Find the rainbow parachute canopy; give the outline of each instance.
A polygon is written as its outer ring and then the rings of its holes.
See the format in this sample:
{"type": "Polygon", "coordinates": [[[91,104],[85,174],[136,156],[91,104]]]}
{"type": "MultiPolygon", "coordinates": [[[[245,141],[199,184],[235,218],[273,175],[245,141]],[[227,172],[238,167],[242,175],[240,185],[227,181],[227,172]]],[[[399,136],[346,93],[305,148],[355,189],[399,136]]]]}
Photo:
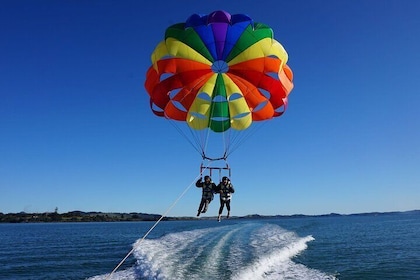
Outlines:
{"type": "Polygon", "coordinates": [[[179,121],[185,121],[191,129],[200,130],[208,128],[215,132],[223,132],[229,129],[243,130],[249,127],[253,121],[264,121],[283,114],[287,106],[287,98],[293,87],[293,73],[287,65],[288,55],[282,45],[273,38],[273,31],[269,26],[254,22],[249,16],[241,14],[231,15],[224,11],[216,11],[208,15],[195,14],[189,17],[185,23],[178,23],[167,28],[164,41],[158,44],[151,56],[152,64],[147,73],[145,87],[150,97],[151,110],[158,116],[179,121]]]}

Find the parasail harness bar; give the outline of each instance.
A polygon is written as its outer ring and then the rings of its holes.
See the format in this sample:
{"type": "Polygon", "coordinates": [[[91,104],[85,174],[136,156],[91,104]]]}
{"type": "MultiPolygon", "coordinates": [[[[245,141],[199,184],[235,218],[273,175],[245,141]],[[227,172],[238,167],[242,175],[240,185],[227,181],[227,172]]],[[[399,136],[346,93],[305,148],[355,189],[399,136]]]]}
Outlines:
{"type": "Polygon", "coordinates": [[[230,179],[231,177],[231,169],[228,163],[227,162],[227,158],[226,153],[224,157],[220,158],[209,158],[204,156],[204,153],[203,155],[203,161],[200,166],[200,174],[203,174],[204,171],[208,170],[210,176],[212,177],[213,173],[213,171],[218,171],[219,180],[221,181],[222,175],[227,175],[230,179]],[[220,166],[211,166],[211,162],[219,161],[223,160],[224,164],[220,166]]]}

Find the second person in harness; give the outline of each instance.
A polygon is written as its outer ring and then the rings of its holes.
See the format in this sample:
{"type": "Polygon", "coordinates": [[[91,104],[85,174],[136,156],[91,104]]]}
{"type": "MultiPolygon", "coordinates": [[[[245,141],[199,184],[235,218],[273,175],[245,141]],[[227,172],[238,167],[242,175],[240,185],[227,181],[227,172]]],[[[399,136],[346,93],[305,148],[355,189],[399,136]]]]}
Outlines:
{"type": "Polygon", "coordinates": [[[231,194],[235,192],[235,191],[228,177],[224,176],[226,177],[223,177],[221,182],[217,185],[216,190],[216,192],[220,194],[220,206],[218,214],[218,221],[220,221],[224,206],[225,204],[228,211],[227,216],[228,219],[230,216],[230,208],[231,194]]]}

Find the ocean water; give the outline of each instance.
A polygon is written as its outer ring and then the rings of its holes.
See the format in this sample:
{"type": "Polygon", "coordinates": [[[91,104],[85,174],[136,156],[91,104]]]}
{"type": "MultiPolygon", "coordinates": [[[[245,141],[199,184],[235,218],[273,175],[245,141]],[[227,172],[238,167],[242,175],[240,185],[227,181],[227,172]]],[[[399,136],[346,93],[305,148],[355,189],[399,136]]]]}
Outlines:
{"type": "Polygon", "coordinates": [[[420,279],[420,214],[413,212],[372,216],[311,217],[272,219],[226,219],[219,223],[215,220],[175,221],[160,222],[147,238],[142,240],[145,233],[153,226],[154,222],[6,224],[0,224],[0,279],[20,280],[25,279],[86,279],[91,280],[114,279],[253,279],[420,279]],[[134,251],[114,274],[109,274],[130,251],[134,251]]]}

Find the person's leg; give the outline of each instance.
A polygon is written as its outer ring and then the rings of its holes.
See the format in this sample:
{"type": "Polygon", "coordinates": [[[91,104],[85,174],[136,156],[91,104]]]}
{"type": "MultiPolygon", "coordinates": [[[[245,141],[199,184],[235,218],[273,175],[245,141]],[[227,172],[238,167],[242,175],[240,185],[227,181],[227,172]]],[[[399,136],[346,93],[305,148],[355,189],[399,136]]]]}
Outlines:
{"type": "Polygon", "coordinates": [[[225,203],[225,201],[224,200],[220,200],[219,215],[221,215],[222,214],[225,203]]]}
{"type": "Polygon", "coordinates": [[[228,219],[230,216],[230,200],[227,200],[226,203],[226,207],[228,211],[227,216],[228,219]]]}
{"type": "Polygon", "coordinates": [[[220,199],[220,206],[219,211],[218,220],[220,223],[221,217],[222,211],[223,213],[224,203],[225,203],[224,200],[220,199]]]}
{"type": "Polygon", "coordinates": [[[206,213],[206,212],[208,208],[208,206],[210,202],[210,200],[206,199],[204,203],[204,208],[201,213],[206,213]]]}
{"type": "Polygon", "coordinates": [[[201,208],[202,209],[205,202],[205,200],[203,199],[201,199],[200,204],[198,209],[197,218],[200,214],[201,212],[201,208]]]}

